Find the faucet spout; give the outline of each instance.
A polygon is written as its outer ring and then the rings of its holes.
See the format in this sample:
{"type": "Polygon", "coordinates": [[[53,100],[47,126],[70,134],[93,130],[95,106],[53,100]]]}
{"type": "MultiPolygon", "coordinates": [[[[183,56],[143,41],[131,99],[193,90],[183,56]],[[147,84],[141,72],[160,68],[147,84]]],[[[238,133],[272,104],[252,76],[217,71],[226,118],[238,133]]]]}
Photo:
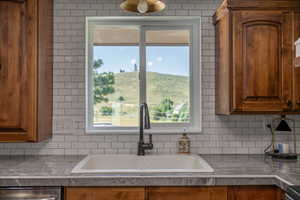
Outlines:
{"type": "Polygon", "coordinates": [[[146,103],[144,103],[144,128],[147,129],[151,129],[151,127],[149,113],[148,107],[146,103]]]}
{"type": "Polygon", "coordinates": [[[149,149],[153,149],[152,139],[152,135],[149,135],[149,143],[145,143],[144,140],[144,129],[150,129],[151,127],[150,123],[150,119],[148,107],[146,103],[142,103],[140,106],[139,126],[139,136],[138,151],[138,155],[145,155],[145,150],[149,149]]]}

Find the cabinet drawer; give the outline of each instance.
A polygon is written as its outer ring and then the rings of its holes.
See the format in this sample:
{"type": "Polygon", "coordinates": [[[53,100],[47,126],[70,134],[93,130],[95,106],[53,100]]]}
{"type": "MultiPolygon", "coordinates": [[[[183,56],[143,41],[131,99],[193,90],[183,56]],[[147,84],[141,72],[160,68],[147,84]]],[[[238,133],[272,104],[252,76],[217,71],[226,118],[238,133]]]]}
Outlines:
{"type": "Polygon", "coordinates": [[[227,188],[225,187],[151,187],[150,189],[149,187],[148,198],[150,200],[227,200],[227,188]]]}
{"type": "Polygon", "coordinates": [[[105,187],[101,188],[97,187],[91,187],[87,188],[81,187],[80,188],[76,187],[74,188],[66,188],[65,193],[65,199],[68,200],[144,200],[145,198],[145,189],[142,187],[105,187]]]}

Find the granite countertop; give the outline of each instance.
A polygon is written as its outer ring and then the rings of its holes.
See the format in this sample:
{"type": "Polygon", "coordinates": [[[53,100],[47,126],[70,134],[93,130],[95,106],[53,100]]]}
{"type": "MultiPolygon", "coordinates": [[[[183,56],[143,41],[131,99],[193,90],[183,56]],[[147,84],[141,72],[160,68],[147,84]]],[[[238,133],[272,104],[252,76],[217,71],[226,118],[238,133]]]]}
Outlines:
{"type": "Polygon", "coordinates": [[[289,185],[300,185],[300,162],[282,161],[278,161],[266,158],[262,155],[201,155],[214,169],[215,173],[194,173],[184,174],[180,173],[164,174],[111,174],[70,174],[73,167],[85,156],[0,156],[0,186],[186,186],[217,185],[276,185],[284,189],[289,185]]]}

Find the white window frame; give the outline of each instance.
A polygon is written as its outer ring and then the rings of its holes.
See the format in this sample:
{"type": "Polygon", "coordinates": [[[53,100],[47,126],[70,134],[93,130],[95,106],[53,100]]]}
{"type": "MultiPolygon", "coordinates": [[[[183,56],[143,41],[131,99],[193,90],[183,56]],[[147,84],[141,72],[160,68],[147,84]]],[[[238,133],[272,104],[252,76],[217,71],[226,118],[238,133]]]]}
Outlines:
{"type": "Polygon", "coordinates": [[[190,30],[190,37],[191,41],[190,50],[190,114],[190,123],[156,123],[151,124],[151,129],[144,131],[147,133],[169,134],[174,133],[174,134],[181,133],[184,131],[188,133],[200,133],[202,129],[201,125],[202,119],[201,72],[201,28],[200,30],[201,24],[200,17],[87,17],[86,20],[86,124],[86,133],[91,134],[109,134],[113,133],[124,134],[137,134],[139,129],[136,127],[93,127],[93,104],[92,91],[93,79],[91,78],[92,74],[91,64],[93,63],[93,45],[91,40],[94,27],[97,26],[140,26],[140,43],[139,47],[140,54],[140,102],[144,102],[146,99],[146,91],[141,89],[142,88],[146,88],[146,79],[145,75],[146,65],[146,58],[145,31],[150,30],[175,30],[179,29],[190,30]]]}

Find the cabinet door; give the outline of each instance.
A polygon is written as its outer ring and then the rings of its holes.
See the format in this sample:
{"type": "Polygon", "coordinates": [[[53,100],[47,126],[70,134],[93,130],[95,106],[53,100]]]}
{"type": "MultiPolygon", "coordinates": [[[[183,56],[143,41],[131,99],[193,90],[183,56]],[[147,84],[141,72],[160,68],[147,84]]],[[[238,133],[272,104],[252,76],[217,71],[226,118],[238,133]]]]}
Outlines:
{"type": "MultiPolygon", "coordinates": [[[[294,95],[295,109],[296,111],[300,111],[300,67],[295,67],[294,65],[294,82],[293,86],[294,88],[294,95]]],[[[294,19],[294,32],[295,30],[294,37],[294,41],[295,43],[297,39],[300,38],[300,12],[298,11],[299,12],[295,12],[294,19]]],[[[294,57],[296,56],[296,52],[295,51],[293,55],[294,57]]]]}
{"type": "Polygon", "coordinates": [[[284,198],[283,199],[284,196],[280,189],[276,188],[277,187],[257,186],[252,187],[248,186],[242,186],[240,187],[233,187],[230,189],[229,190],[229,194],[228,196],[229,200],[283,200],[284,198]]]}
{"type": "Polygon", "coordinates": [[[28,75],[28,71],[26,67],[25,50],[25,37],[26,33],[25,16],[26,9],[24,1],[0,1],[0,77],[0,141],[8,141],[13,138],[16,141],[20,140],[21,141],[28,139],[28,122],[30,119],[28,115],[29,112],[28,107],[28,84],[27,80],[28,75]]]}
{"type": "Polygon", "coordinates": [[[233,99],[233,112],[268,112],[289,111],[293,108],[292,101],[292,27],[291,23],[292,21],[291,14],[278,11],[234,11],[233,14],[233,99]]]}
{"type": "Polygon", "coordinates": [[[125,188],[114,187],[96,188],[98,187],[92,188],[78,188],[74,187],[76,188],[66,188],[65,195],[66,200],[144,200],[145,198],[145,189],[141,187],[141,188],[137,187],[129,188],[123,187],[125,188]]]}
{"type": "Polygon", "coordinates": [[[227,200],[227,188],[225,187],[150,187],[148,193],[148,199],[151,200],[227,200]]]}

